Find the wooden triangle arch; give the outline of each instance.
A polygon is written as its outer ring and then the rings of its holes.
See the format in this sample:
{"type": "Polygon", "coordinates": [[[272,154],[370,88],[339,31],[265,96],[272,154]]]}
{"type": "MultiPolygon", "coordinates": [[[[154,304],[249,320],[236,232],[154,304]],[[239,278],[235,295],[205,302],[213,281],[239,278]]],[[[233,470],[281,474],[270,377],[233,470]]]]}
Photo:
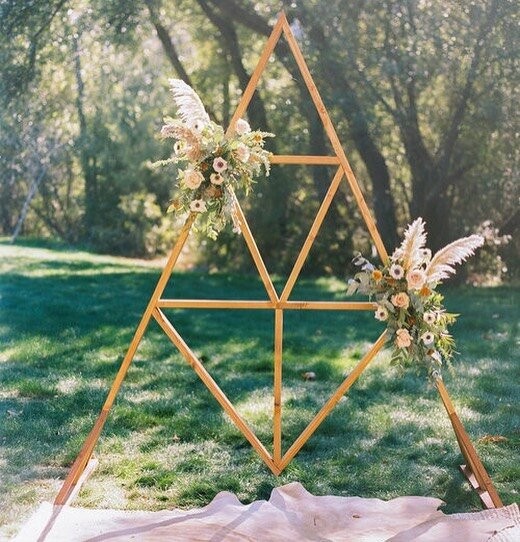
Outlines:
{"type": "MultiPolygon", "coordinates": [[[[281,390],[282,386],[283,310],[373,310],[375,305],[369,302],[290,301],[289,297],[343,176],[349,185],[379,254],[384,262],[388,261],[388,255],[329,116],[286,18],[282,11],[269,38],[228,128],[228,132],[234,129],[236,121],[244,115],[262,74],[283,32],[318,112],[335,154],[331,156],[276,155],[271,157],[271,163],[279,164],[337,165],[338,169],[319,209],[281,295],[277,294],[239,203],[235,196],[234,203],[243,235],[269,297],[267,301],[164,299],[162,295],[197,215],[193,213],[188,216],[159,279],[99,415],[55,500],[56,506],[71,502],[81,485],[96,465],[92,455],[108,415],[149,322],[153,317],[192,367],[231,419],[275,475],[280,474],[356,380],[386,342],[386,332],[382,334],[295,441],[283,455],[281,446],[282,420],[281,390]],[[256,436],[163,312],[164,308],[272,309],[275,314],[274,337],[274,386],[273,451],[272,455],[256,436]]],[[[461,468],[487,508],[501,507],[502,503],[490,479],[456,413],[443,382],[439,378],[436,385],[451,422],[461,450],[466,462],[461,468]]]]}

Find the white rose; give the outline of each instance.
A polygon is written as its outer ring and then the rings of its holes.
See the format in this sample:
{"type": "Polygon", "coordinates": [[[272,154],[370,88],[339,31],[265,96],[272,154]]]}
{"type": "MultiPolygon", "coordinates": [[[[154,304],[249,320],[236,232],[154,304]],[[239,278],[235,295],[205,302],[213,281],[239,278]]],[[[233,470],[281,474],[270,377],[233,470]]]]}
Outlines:
{"type": "Polygon", "coordinates": [[[251,131],[250,125],[249,124],[246,120],[242,119],[238,119],[235,125],[236,134],[243,135],[251,131]]]}
{"type": "Polygon", "coordinates": [[[241,143],[237,146],[236,153],[236,154],[238,158],[241,162],[245,163],[249,160],[250,154],[250,150],[245,144],[241,143]]]}
{"type": "Polygon", "coordinates": [[[184,182],[187,187],[193,190],[198,189],[204,179],[203,175],[198,171],[193,169],[189,169],[185,171],[184,178],[184,182]]]}
{"type": "Polygon", "coordinates": [[[409,291],[410,290],[420,290],[425,283],[426,279],[426,275],[424,271],[420,269],[413,269],[407,273],[406,278],[409,291]]]}

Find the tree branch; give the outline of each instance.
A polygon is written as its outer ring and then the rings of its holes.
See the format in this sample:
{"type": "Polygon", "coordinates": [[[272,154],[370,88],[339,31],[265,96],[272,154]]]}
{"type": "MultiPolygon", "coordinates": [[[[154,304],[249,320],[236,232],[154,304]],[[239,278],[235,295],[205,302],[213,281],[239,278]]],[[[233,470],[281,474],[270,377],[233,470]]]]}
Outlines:
{"type": "Polygon", "coordinates": [[[472,95],[474,84],[476,80],[477,72],[486,40],[492,29],[497,13],[497,0],[493,0],[485,21],[482,25],[478,34],[473,51],[471,63],[466,77],[466,81],[451,121],[450,126],[443,141],[439,147],[438,156],[440,161],[445,163],[443,170],[447,171],[453,152],[454,147],[460,133],[460,127],[467,109],[469,101],[472,95]]]}
{"type": "MultiPolygon", "coordinates": [[[[175,46],[167,29],[162,25],[155,9],[154,0],[145,0],[145,3],[148,9],[151,21],[156,31],[158,37],[162,45],[166,55],[176,72],[179,78],[193,88],[194,85],[192,80],[181,62],[175,46]]],[[[205,102],[205,107],[209,115],[213,120],[217,121],[217,116],[213,110],[205,102]]]]}

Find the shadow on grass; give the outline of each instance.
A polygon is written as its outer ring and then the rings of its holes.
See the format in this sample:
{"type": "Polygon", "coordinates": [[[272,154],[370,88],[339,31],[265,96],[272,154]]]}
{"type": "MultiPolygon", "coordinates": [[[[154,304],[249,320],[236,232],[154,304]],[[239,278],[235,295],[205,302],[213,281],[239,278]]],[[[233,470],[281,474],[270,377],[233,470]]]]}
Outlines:
{"type": "MultiPolygon", "coordinates": [[[[92,482],[114,479],[127,487],[129,501],[148,506],[202,506],[221,490],[231,490],[247,501],[267,497],[274,486],[298,479],[310,491],[390,498],[405,494],[432,495],[446,500],[451,511],[478,508],[478,501],[455,470],[461,459],[446,416],[434,391],[425,382],[424,376],[400,375],[386,366],[387,357],[381,355],[327,419],[280,478],[273,477],[221,411],[217,403],[154,323],[148,330],[105,429],[100,446],[102,465],[92,482]]],[[[1,492],[7,495],[25,480],[65,473],[62,467],[70,464],[91,427],[158,278],[158,269],[128,268],[109,263],[43,261],[2,277],[1,287],[2,305],[0,379],[3,392],[0,401],[0,441],[6,461],[0,465],[1,492]]],[[[448,384],[463,422],[475,440],[489,432],[505,439],[477,446],[495,479],[506,502],[512,502],[518,477],[519,415],[517,401],[518,366],[512,360],[518,341],[514,307],[519,293],[504,289],[448,291],[448,309],[465,313],[454,331],[464,357],[457,363],[459,375],[448,384]]],[[[171,320],[267,447],[272,436],[272,311],[177,311],[166,311],[171,320]]],[[[283,443],[287,449],[382,330],[369,313],[285,312],[283,443]],[[315,382],[303,382],[301,372],[312,370],[318,375],[315,382]]],[[[183,273],[174,275],[167,296],[248,299],[265,299],[263,287],[257,278],[183,273]]],[[[327,291],[326,282],[302,281],[300,292],[310,299],[337,299],[342,293],[327,291]]],[[[103,503],[99,495],[90,502],[103,503]]]]}

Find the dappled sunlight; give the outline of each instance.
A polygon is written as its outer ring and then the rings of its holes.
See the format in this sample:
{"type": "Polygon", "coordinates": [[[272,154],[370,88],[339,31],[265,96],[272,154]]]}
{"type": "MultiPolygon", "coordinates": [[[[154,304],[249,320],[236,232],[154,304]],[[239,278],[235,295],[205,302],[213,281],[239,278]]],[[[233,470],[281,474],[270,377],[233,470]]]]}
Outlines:
{"type": "MultiPolygon", "coordinates": [[[[154,509],[205,505],[219,490],[230,489],[246,502],[267,496],[276,485],[298,480],[315,493],[353,494],[391,498],[405,493],[434,495],[447,501],[452,510],[470,509],[478,505],[455,468],[462,461],[451,426],[437,394],[424,375],[389,367],[390,351],[381,351],[278,479],[271,474],[192,369],[156,325],[150,325],[129,371],[95,452],[101,463],[78,498],[79,505],[154,509]]],[[[130,267],[122,275],[112,272],[110,262],[94,276],[57,277],[8,275],[2,277],[2,301],[10,303],[10,318],[2,324],[1,383],[0,407],[1,489],[10,499],[28,503],[52,498],[58,488],[57,477],[63,477],[93,424],[127,348],[158,273],[130,267]],[[65,285],[68,295],[58,298],[65,285]]],[[[514,292],[492,289],[487,308],[473,308],[473,298],[463,290],[450,292],[451,302],[468,307],[455,332],[462,355],[454,360],[455,376],[446,375],[446,384],[461,417],[505,499],[514,497],[517,426],[515,422],[515,333],[504,323],[514,309],[514,292]],[[488,341],[474,334],[475,330],[508,332],[510,339],[500,343],[500,359],[488,347],[488,341]],[[506,440],[479,443],[486,434],[504,436],[506,440]],[[499,305],[503,319],[487,319],[484,312],[493,313],[499,305]]],[[[302,317],[286,310],[282,401],[282,444],[285,452],[378,337],[381,328],[370,313],[329,313],[311,310],[302,317]],[[304,380],[303,373],[313,370],[316,380],[304,380]]],[[[272,450],[273,311],[198,311],[180,310],[167,313],[214,378],[268,449],[272,450]]],[[[175,279],[176,292],[185,297],[205,287],[204,275],[185,273],[175,279]]],[[[240,299],[247,290],[247,277],[207,276],[213,291],[224,284],[240,299]]],[[[331,294],[327,292],[327,279],[315,286],[307,279],[305,296],[342,294],[338,282],[331,281],[331,294]]]]}

